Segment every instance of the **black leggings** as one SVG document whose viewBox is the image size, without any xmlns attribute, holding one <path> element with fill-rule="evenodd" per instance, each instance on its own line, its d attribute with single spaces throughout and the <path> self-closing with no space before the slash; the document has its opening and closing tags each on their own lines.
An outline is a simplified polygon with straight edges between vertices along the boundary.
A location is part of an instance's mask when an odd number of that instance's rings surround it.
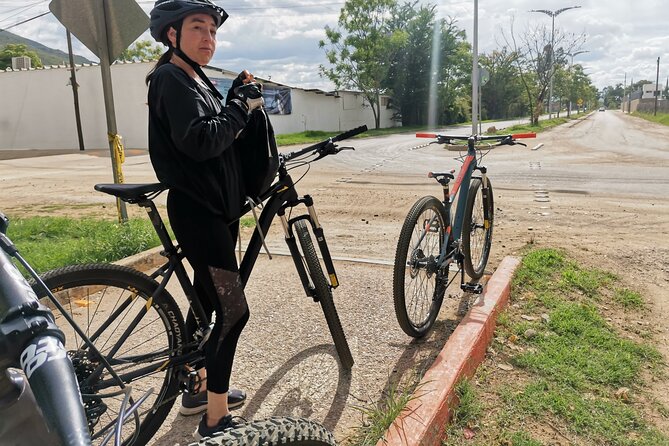
<svg viewBox="0 0 669 446">
<path fill-rule="evenodd" d="M 216 393 L 224 393 L 228 391 L 233 361 L 239 337 L 249 318 L 248 311 L 232 328 L 225 337 L 219 349 L 218 342 L 222 327 L 223 311 L 209 270 L 209 266 L 235 272 L 239 272 L 235 253 L 235 243 L 239 229 L 239 222 L 228 225 L 224 216 L 214 215 L 185 194 L 172 189 L 169 193 L 167 203 L 169 220 L 177 240 L 194 271 L 194 285 L 199 299 L 207 315 L 216 314 L 216 320 L 205 350 L 207 377 L 207 389 Z M 192 312 L 189 311 L 187 322 L 188 333 L 193 333 L 197 327 Z"/>
</svg>

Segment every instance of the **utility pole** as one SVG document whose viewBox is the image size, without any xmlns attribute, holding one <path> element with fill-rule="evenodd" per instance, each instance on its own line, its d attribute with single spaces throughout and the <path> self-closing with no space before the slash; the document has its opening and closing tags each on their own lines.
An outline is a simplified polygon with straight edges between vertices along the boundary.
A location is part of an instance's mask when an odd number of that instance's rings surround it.
<svg viewBox="0 0 669 446">
<path fill-rule="evenodd" d="M 473 49 L 472 84 L 472 135 L 477 134 L 477 129 L 479 117 L 479 84 L 480 80 L 479 78 L 478 55 L 478 0 L 474 0 L 474 16 L 473 39 Z"/>
<path fill-rule="evenodd" d="M 633 76 L 631 79 L 630 87 L 630 91 L 628 95 L 628 114 L 631 114 L 631 95 L 633 87 Z"/>
<path fill-rule="evenodd" d="M 656 87 L 654 93 L 655 98 L 654 105 L 654 116 L 656 116 L 657 112 L 658 101 L 659 91 L 659 71 L 660 57 L 658 57 L 657 60 L 656 84 Z"/>
<path fill-rule="evenodd" d="M 72 47 L 71 35 L 70 31 L 66 27 L 66 32 L 71 74 L 71 80 L 70 80 L 73 91 L 74 107 L 79 146 L 80 151 L 84 151 L 84 145 L 82 129 L 80 112 L 78 94 L 78 84 L 76 80 L 76 72 Z"/>
<path fill-rule="evenodd" d="M 552 115 L 551 103 L 553 94 L 554 69 L 555 71 L 554 62 L 554 37 L 555 21 L 555 17 L 565 11 L 572 9 L 580 8 L 582 6 L 570 6 L 553 11 L 549 10 L 530 10 L 530 12 L 538 12 L 546 14 L 552 18 L 551 38 L 550 63 L 550 83 L 548 101 L 548 109 L 549 119 L 551 119 Z"/>
<path fill-rule="evenodd" d="M 626 91 L 626 73 L 625 71 L 624 82 L 623 95 L 621 103 L 622 107 L 622 111 L 624 114 L 625 109 Z"/>
</svg>

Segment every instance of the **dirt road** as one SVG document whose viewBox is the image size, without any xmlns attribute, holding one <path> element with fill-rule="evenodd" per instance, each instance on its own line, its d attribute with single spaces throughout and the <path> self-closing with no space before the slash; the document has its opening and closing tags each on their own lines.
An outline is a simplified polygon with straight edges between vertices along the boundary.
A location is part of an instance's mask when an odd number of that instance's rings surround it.
<svg viewBox="0 0 669 446">
<path fill-rule="evenodd" d="M 270 261 L 263 257 L 251 276 L 248 292 L 252 316 L 242 338 L 233 376 L 235 384 L 249 391 L 249 402 L 238 413 L 248 418 L 290 413 L 317 419 L 335 431 L 340 441 L 350 434 L 351 427 L 360 424 L 360 407 L 377 400 L 399 378 L 428 365 L 454 325 L 459 293 L 456 289 L 430 338 L 413 342 L 400 331 L 392 311 L 391 268 L 397 237 L 410 204 L 423 195 L 441 193 L 438 185 L 424 175 L 430 170 L 457 168 L 456 153 L 433 146 L 414 149 L 421 141 L 410 135 L 397 135 L 354 141 L 356 150 L 318 161 L 298 185 L 298 192 L 312 194 L 334 257 L 368 259 L 374 263 L 336 262 L 342 285 L 334 296 L 356 363 L 350 375 L 339 370 L 320 309 L 303 295 L 290 260 L 282 256 Z M 669 129 L 614 112 L 595 112 L 586 119 L 543 134 L 530 147 L 542 142 L 545 146 L 535 151 L 518 146 L 493 150 L 484 158 L 494 189 L 496 212 L 492 256 L 488 267 L 491 272 L 505 255 L 517 253 L 526 243 L 563 248 L 584 263 L 613 271 L 650 299 L 651 311 L 634 317 L 656 328 L 655 344 L 668 357 L 669 323 L 664 315 L 669 308 Z M 106 157 L 75 153 L 49 157 L 0 161 L 0 208 L 9 215 L 44 214 L 116 216 L 113 202 L 92 189 L 94 183 L 112 181 L 110 164 Z M 156 439 L 155 445 L 186 444 L 197 420 L 178 416 L 175 410 Z M 147 155 L 128 156 L 124 168 L 127 183 L 155 181 Z M 280 228 L 274 228 L 269 235 L 270 248 L 284 249 Z M 666 382 L 655 381 L 657 398 L 669 407 Z M 292 171 L 295 180 L 305 170 Z M 137 210 L 129 208 L 131 214 L 141 215 Z"/>
</svg>

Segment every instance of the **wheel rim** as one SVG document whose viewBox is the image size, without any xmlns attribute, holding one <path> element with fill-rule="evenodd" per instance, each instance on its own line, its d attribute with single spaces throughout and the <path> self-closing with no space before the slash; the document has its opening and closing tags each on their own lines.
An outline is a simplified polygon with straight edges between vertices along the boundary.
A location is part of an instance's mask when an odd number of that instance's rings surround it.
<svg viewBox="0 0 669 446">
<path fill-rule="evenodd" d="M 441 249 L 442 239 L 442 222 L 439 214 L 432 209 L 426 209 L 418 218 L 414 227 L 408 249 L 404 281 L 404 289 L 406 313 L 411 324 L 416 327 L 420 327 L 426 324 L 430 318 L 432 304 L 435 296 L 437 276 L 436 260 Z"/>
<path fill-rule="evenodd" d="M 486 228 L 484 212 L 484 204 L 482 192 L 482 188 L 478 188 L 476 194 L 474 205 L 472 210 L 471 225 L 469 237 L 469 251 L 472 264 L 475 270 L 479 270 L 485 262 L 485 258 L 487 247 L 486 247 L 490 231 L 491 222 L 488 222 L 488 228 Z"/>
<path fill-rule="evenodd" d="M 135 291 L 113 286 L 101 285 L 80 285 L 66 287 L 54 293 L 55 297 L 102 354 L 110 362 L 118 376 L 126 376 L 154 363 L 164 363 L 168 358 L 171 347 L 170 338 L 160 313 Z M 100 444 L 108 432 L 113 429 L 124 398 L 121 387 L 115 383 L 106 368 L 100 374 L 101 362 L 90 350 L 53 304 L 49 303 L 57 324 L 66 336 L 65 345 L 77 374 L 94 444 Z M 152 387 L 152 392 L 140 406 L 137 412 L 142 423 L 156 403 L 165 396 L 160 394 L 169 371 L 162 370 L 138 378 L 132 384 L 131 398 L 135 403 Z M 124 424 L 122 435 L 124 442 L 130 440 L 136 431 L 135 418 L 131 415 Z M 146 312 L 119 348 L 117 341 L 141 310 Z M 107 320 L 116 312 L 112 320 Z"/>
</svg>

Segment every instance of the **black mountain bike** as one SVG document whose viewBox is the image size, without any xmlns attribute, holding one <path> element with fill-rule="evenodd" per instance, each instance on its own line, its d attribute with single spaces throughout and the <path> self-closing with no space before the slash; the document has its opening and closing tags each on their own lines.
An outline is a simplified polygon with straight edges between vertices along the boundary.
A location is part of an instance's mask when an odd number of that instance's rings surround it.
<svg viewBox="0 0 669 446">
<path fill-rule="evenodd" d="M 25 446 L 43 445 L 88 446 L 92 444 L 107 445 L 113 438 L 115 446 L 140 443 L 140 411 L 154 389 L 149 389 L 135 401 L 131 386 L 125 383 L 83 330 L 77 325 L 63 305 L 49 290 L 5 233 L 9 220 L 0 211 L 0 437 L 2 444 Z M 240 424 L 235 428 L 193 444 L 193 446 L 220 445 L 230 446 L 277 445 L 332 446 L 336 444 L 333 435 L 321 425 L 308 419 L 285 417 L 272 417 L 267 419 Z M 79 385 L 82 381 L 81 350 L 87 350 L 88 358 L 97 358 L 98 363 L 107 370 L 110 383 L 115 381 L 118 391 L 95 392 L 80 391 Z M 67 331 L 76 333 L 81 341 L 76 349 L 67 350 L 63 344 Z M 28 284 L 10 258 L 15 258 L 32 277 L 36 284 L 32 287 Z M 107 407 L 110 412 L 116 412 L 116 418 L 99 411 L 96 418 L 91 419 L 91 408 Z M 35 293 L 35 287 L 48 296 L 40 301 Z M 49 307 L 56 308 L 56 318 Z M 90 390 L 92 386 L 88 385 L 82 388 Z M 112 402 L 109 406 L 100 401 Z"/>
<path fill-rule="evenodd" d="M 175 400 L 182 391 L 194 392 L 200 383 L 194 370 L 204 365 L 203 347 L 211 329 L 182 262 L 184 257 L 179 247 L 173 244 L 153 200 L 167 186 L 156 184 L 97 184 L 96 189 L 145 208 L 164 248 L 161 253 L 168 261 L 149 276 L 132 268 L 109 264 L 75 265 L 51 271 L 43 276 L 43 280 L 68 313 L 80 325 L 97 349 L 91 349 L 76 332 L 64 329 L 69 345 L 68 349 L 82 392 L 92 396 L 85 403 L 86 415 L 95 440 L 110 428 L 117 416 L 121 401 L 114 393 L 123 385 L 131 384 L 142 393 L 150 388 L 155 389 L 139 412 L 139 423 L 127 428 L 128 444 L 145 444 L 156 432 L 168 414 Z M 337 142 L 354 136 L 367 130 L 365 125 L 298 151 L 279 155 L 278 180 L 259 198 L 265 203 L 239 268 L 242 284 L 246 284 L 264 242 L 264 238 L 275 215 L 279 216 L 287 244 L 306 294 L 321 305 L 342 366 L 348 370 L 353 366 L 353 359 L 333 301 L 332 290 L 339 284 L 323 231 L 310 196 L 299 197 L 288 171 L 293 167 L 303 165 L 353 147 L 337 147 Z M 174 274 L 187 298 L 199 328 L 193 333 L 187 333 L 182 312 L 165 287 Z M 313 241 L 312 234 L 316 239 L 327 274 L 326 278 Z M 293 212 L 297 206 L 305 206 L 307 212 Z M 250 211 L 253 203 L 247 203 L 243 213 Z M 37 295 L 44 297 L 44 291 L 36 288 Z M 113 372 L 104 367 L 104 361 L 111 365 Z M 136 433 L 136 443 L 129 442 Z"/>
<path fill-rule="evenodd" d="M 474 136 L 441 135 L 430 133 L 417 133 L 417 137 L 432 138 L 436 144 L 453 144 L 457 141 L 466 141 L 467 154 L 457 159 L 463 163 L 456 178 L 454 169 L 448 172 L 429 172 L 427 176 L 434 179 L 442 186 L 443 196 L 441 200 L 433 196 L 427 196 L 420 199 L 412 206 L 404 222 L 398 241 L 394 263 L 393 294 L 396 317 L 400 326 L 406 334 L 418 338 L 426 335 L 434 324 L 440 309 L 447 286 L 450 265 L 455 263 L 459 269 L 450 282 L 460 275 L 460 288 L 465 292 L 481 293 L 483 289 L 481 283 L 465 282 L 464 274 L 475 280 L 482 278 L 490 254 L 494 221 L 494 201 L 492 185 L 487 175 L 487 168 L 481 165 L 481 160 L 491 146 L 477 147 L 477 144 L 493 141 L 498 145 L 522 144 L 515 139 L 536 137 L 534 133 L 490 136 Z M 457 206 L 452 209 L 457 195 Z"/>
</svg>

